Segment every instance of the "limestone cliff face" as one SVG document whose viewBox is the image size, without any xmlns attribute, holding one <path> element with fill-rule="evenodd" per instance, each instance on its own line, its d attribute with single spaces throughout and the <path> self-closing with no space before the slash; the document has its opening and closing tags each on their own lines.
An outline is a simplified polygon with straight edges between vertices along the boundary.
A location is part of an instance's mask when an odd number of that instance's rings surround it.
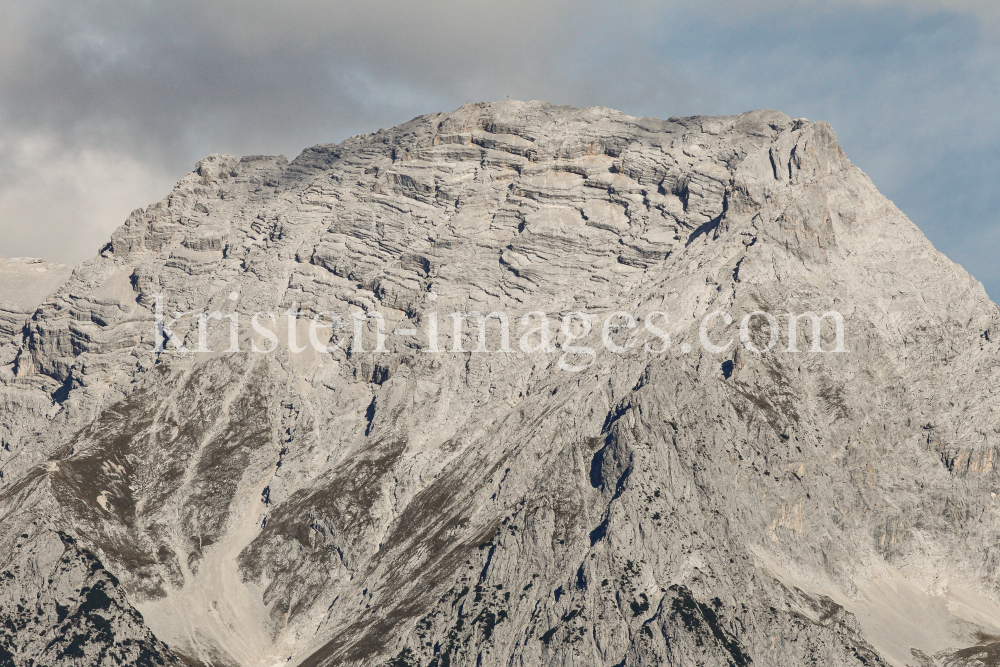
<svg viewBox="0 0 1000 667">
<path fill-rule="evenodd" d="M 111 648 L 129 638 L 133 659 L 209 665 L 954 665 L 990 664 L 1000 633 L 1000 509 L 996 501 L 998 312 L 978 283 L 939 253 L 844 155 L 830 126 L 763 110 L 724 118 L 636 119 L 614 111 L 511 102 L 473 105 L 304 152 L 297 158 L 209 156 L 161 202 L 133 213 L 105 248 L 2 337 L 0 528 L 0 621 L 17 630 L 4 636 L 0 664 L 118 665 Z M 99 587 L 108 600 L 97 631 L 77 632 L 72 656 L 40 634 Z M 791 341 L 785 313 L 842 313 L 844 352 L 834 352 L 833 319 L 824 320 L 822 351 L 815 351 L 807 317 Z M 452 312 L 509 315 L 509 351 L 493 316 L 480 344 L 473 315 L 455 340 Z M 747 346 L 739 341 L 740 321 L 755 310 L 778 315 L 775 347 L 762 354 L 770 333 L 758 314 Z M 523 352 L 541 340 L 520 317 L 534 310 L 550 316 L 550 350 Z M 158 353 L 153 316 L 159 307 L 176 336 Z M 593 316 L 589 337 L 570 341 L 582 324 L 574 312 Z M 277 342 L 249 325 L 257 312 L 276 314 L 260 321 Z M 649 313 L 671 342 L 643 326 Z M 384 350 L 375 350 L 378 324 L 385 331 Z M 309 328 L 337 317 L 341 328 Z"/>
</svg>

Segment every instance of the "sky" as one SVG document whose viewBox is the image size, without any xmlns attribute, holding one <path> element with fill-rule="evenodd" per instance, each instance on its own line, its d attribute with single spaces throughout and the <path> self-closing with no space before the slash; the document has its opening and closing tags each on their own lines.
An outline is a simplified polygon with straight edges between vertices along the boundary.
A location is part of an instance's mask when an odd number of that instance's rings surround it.
<svg viewBox="0 0 1000 667">
<path fill-rule="evenodd" d="M 204 0 L 73 2 L 0 0 L 0 256 L 32 256 L 72 264 L 93 256 L 130 211 L 162 199 L 198 159 L 212 153 L 297 155 L 304 148 L 395 125 L 421 114 L 454 109 L 467 102 L 514 99 L 615 108 L 632 115 L 669 116 L 734 114 L 757 108 L 779 109 L 791 116 L 831 122 L 847 155 L 923 230 L 936 247 L 979 279 L 996 302 L 1000 295 L 1000 83 L 1000 3 L 995 0 L 754 0 L 480 1 Z"/>
</svg>

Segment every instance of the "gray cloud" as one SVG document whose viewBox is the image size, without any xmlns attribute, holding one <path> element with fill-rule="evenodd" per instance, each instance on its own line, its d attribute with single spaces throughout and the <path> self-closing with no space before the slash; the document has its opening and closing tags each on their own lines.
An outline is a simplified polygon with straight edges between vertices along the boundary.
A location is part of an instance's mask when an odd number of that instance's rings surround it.
<svg viewBox="0 0 1000 667">
<path fill-rule="evenodd" d="M 30 254 L 73 263 L 92 255 L 131 209 L 161 198 L 197 159 L 211 152 L 295 154 L 304 147 L 399 123 L 416 115 L 486 99 L 544 99 L 558 103 L 611 106 L 633 114 L 735 113 L 762 106 L 832 122 L 850 156 L 949 254 L 1000 294 L 1000 276 L 979 239 L 997 237 L 996 150 L 1000 143 L 996 126 L 1000 13 L 995 2 L 967 0 L 843 0 L 817 5 L 806 0 L 674 2 L 376 2 L 150 1 L 74 3 L 43 1 L 0 5 L 0 255 Z"/>
</svg>

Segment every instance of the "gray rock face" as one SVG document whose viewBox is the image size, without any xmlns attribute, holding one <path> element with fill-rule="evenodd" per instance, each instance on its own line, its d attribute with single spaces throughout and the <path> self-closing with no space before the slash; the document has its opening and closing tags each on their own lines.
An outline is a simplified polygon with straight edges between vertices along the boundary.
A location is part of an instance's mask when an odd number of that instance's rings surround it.
<svg viewBox="0 0 1000 667">
<path fill-rule="evenodd" d="M 64 533 L 31 530 L 21 534 L 6 570 L 0 576 L 0 604 L 5 624 L 0 630 L 0 659 L 4 664 L 73 665 L 105 664 L 154 666 L 180 664 L 163 643 L 157 640 L 144 625 L 141 617 L 126 600 L 116 578 L 105 570 L 99 560 Z"/>
<path fill-rule="evenodd" d="M 50 378 L 40 377 L 20 382 L 12 382 L 16 360 L 24 341 L 23 334 L 32 315 L 43 302 L 70 278 L 72 268 L 29 258 L 0 258 L 0 409 L 3 415 L 0 422 L 0 483 L 4 482 L 3 475 L 18 470 L 24 470 L 43 459 L 41 453 L 17 448 L 19 443 L 37 433 L 30 427 L 37 422 L 44 423 L 44 418 L 54 407 L 51 399 L 52 383 Z"/>
<path fill-rule="evenodd" d="M 733 117 L 654 120 L 611 111 L 509 102 L 474 105 L 304 152 L 297 158 L 209 156 L 161 202 L 132 214 L 100 256 L 82 265 L 0 341 L 10 348 L 1 368 L 0 553 L 9 554 L 0 606 L 8 664 L 117 664 L 109 647 L 130 640 L 127 661 L 273 667 L 277 665 L 991 665 L 1000 632 L 1000 509 L 996 501 L 998 311 L 975 280 L 940 254 L 843 154 L 829 126 L 762 110 Z M 71 658 L 44 636 L 99 588 L 110 602 Z M 825 319 L 820 352 L 805 317 L 791 338 L 786 313 L 842 313 L 844 352 L 834 352 L 833 319 Z M 450 312 L 509 315 L 509 351 L 493 316 L 480 340 L 471 314 L 455 336 Z M 778 316 L 776 346 L 763 354 L 770 332 L 759 314 L 740 343 L 740 321 L 755 310 Z M 523 351 L 541 342 L 535 310 L 550 317 L 550 349 Z M 157 308 L 176 337 L 156 352 Z M 581 315 L 594 317 L 589 335 L 576 341 Z M 635 329 L 604 328 L 625 321 L 616 310 L 634 315 Z M 651 312 L 671 344 L 643 324 Z"/>
</svg>

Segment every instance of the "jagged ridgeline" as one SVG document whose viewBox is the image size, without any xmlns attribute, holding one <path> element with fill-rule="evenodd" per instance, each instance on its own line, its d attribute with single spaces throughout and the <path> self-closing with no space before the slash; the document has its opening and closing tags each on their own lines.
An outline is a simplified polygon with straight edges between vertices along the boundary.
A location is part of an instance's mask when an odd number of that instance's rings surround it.
<svg viewBox="0 0 1000 667">
<path fill-rule="evenodd" d="M 766 110 L 719 118 L 636 119 L 614 111 L 509 102 L 475 105 L 284 157 L 206 157 L 163 201 L 134 212 L 97 257 L 73 269 L 24 260 L 0 262 L 0 665 L 410 666 L 990 665 L 1000 656 L 1000 506 L 996 498 L 998 313 L 979 283 L 939 253 L 843 154 L 830 127 Z"/>
</svg>

